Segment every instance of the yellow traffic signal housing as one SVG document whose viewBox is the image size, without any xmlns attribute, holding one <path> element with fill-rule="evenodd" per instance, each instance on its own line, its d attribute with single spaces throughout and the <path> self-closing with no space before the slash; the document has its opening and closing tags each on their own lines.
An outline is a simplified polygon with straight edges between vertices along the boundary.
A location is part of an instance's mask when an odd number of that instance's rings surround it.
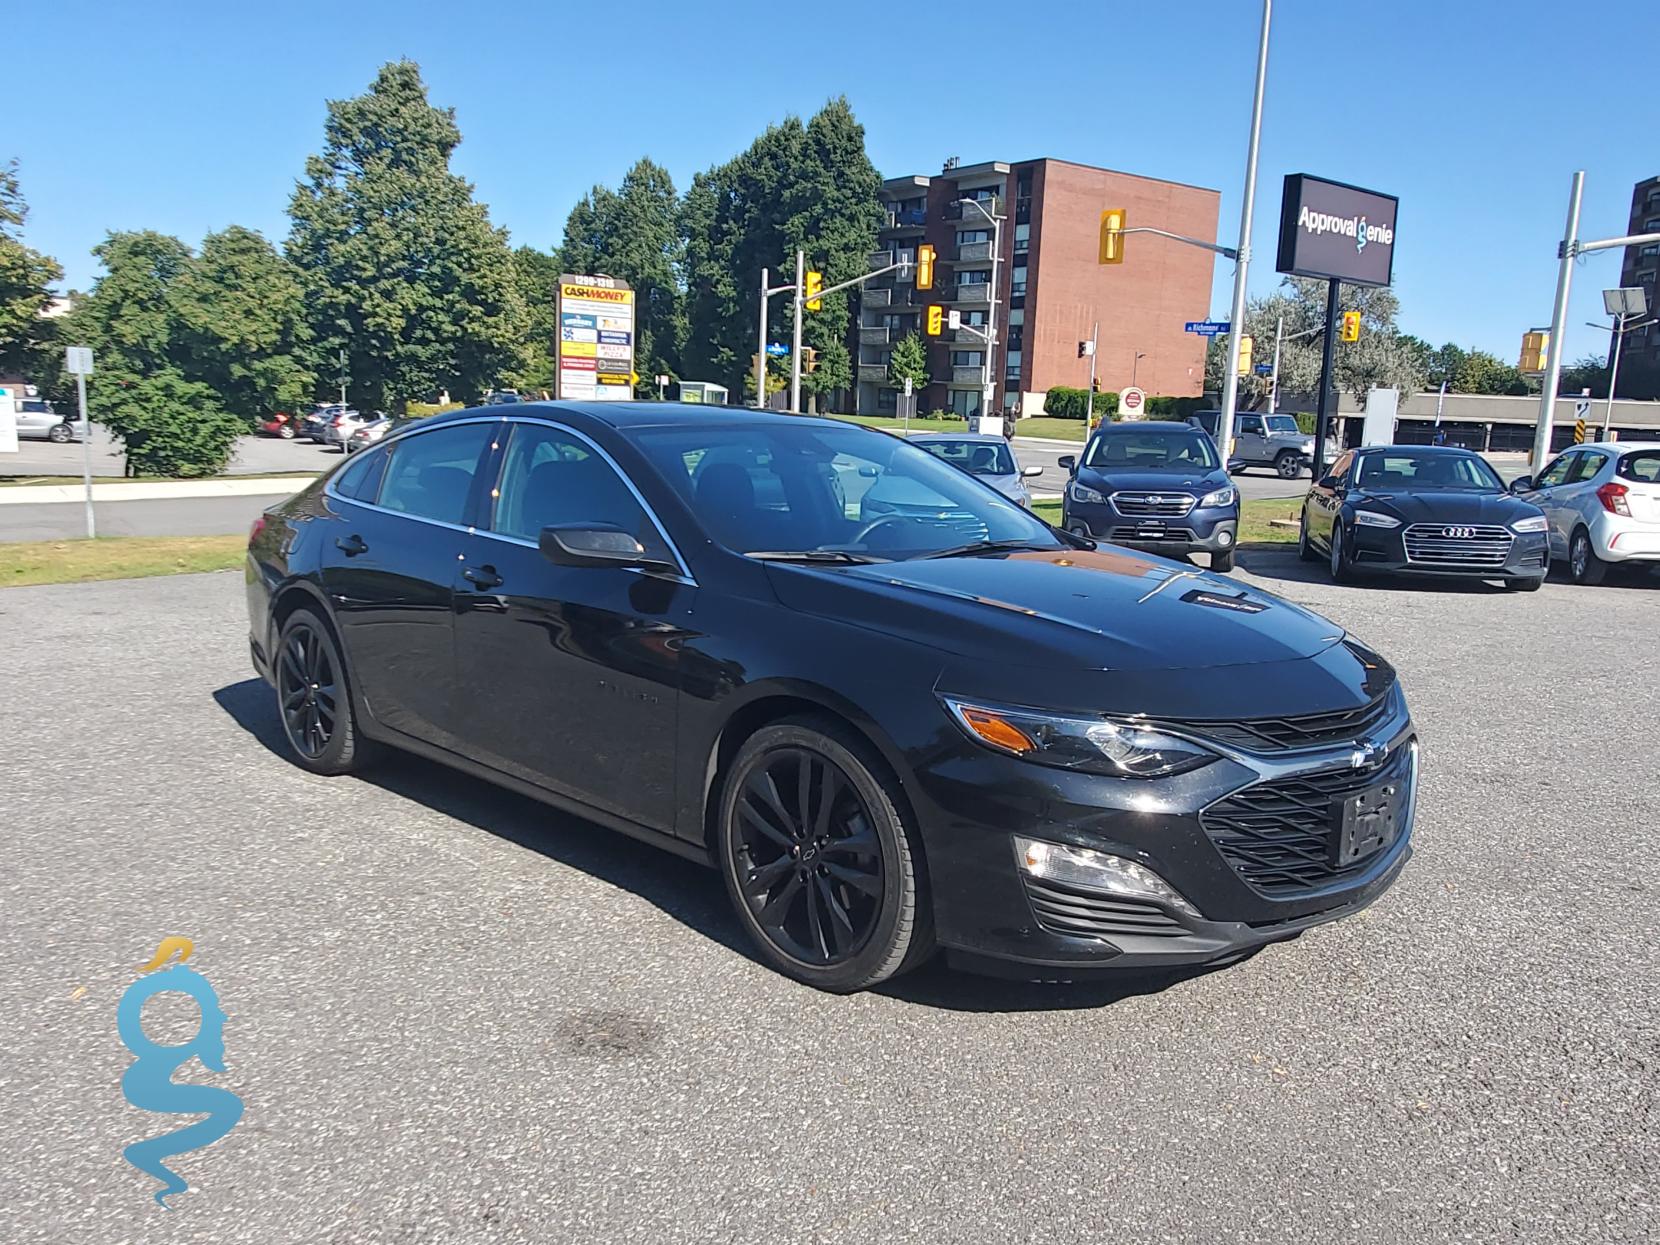
<svg viewBox="0 0 1660 1245">
<path fill-rule="evenodd" d="M 926 335 L 939 337 L 942 331 L 944 316 L 944 308 L 939 305 L 928 305 L 926 316 Z"/>
<path fill-rule="evenodd" d="M 1519 370 L 1525 374 L 1542 374 L 1547 370 L 1550 334 L 1548 330 L 1535 329 L 1524 333 L 1519 364 Z"/>
<path fill-rule="evenodd" d="M 814 348 L 804 346 L 802 363 L 804 373 L 812 373 L 818 368 L 818 351 Z"/>
<path fill-rule="evenodd" d="M 1248 335 L 1241 335 L 1239 342 L 1239 352 L 1238 375 L 1245 376 L 1252 374 L 1253 366 L 1253 352 L 1254 342 L 1252 337 Z"/>
<path fill-rule="evenodd" d="M 936 251 L 934 246 L 927 244 L 918 245 L 916 256 L 916 289 L 927 290 L 933 288 Z"/>
<path fill-rule="evenodd" d="M 1122 232 L 1126 226 L 1127 215 L 1125 209 L 1106 209 L 1101 212 L 1098 259 L 1099 265 L 1119 264 L 1124 261 L 1124 241 Z"/>
<path fill-rule="evenodd" d="M 807 271 L 805 289 L 806 309 L 810 311 L 818 311 L 822 309 L 822 301 L 820 297 L 820 293 L 823 287 L 823 273 L 815 271 Z"/>
<path fill-rule="evenodd" d="M 1361 313 L 1357 310 L 1343 312 L 1339 340 L 1348 343 L 1357 342 L 1360 335 Z"/>
</svg>

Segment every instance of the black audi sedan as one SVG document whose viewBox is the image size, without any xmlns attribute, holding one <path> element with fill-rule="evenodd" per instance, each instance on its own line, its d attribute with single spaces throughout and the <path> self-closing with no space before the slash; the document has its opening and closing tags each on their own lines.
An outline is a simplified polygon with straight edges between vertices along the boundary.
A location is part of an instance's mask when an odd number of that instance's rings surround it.
<svg viewBox="0 0 1660 1245">
<path fill-rule="evenodd" d="M 1058 464 L 1074 473 L 1063 495 L 1063 528 L 1073 533 L 1178 558 L 1197 551 L 1209 554 L 1209 569 L 1224 572 L 1233 568 L 1240 508 L 1238 494 L 1208 434 L 1190 424 L 1170 422 L 1138 421 L 1104 424 L 1088 442 L 1081 457 L 1061 456 Z"/>
<path fill-rule="evenodd" d="M 1541 588 L 1549 568 L 1547 521 L 1539 507 L 1509 494 L 1495 470 L 1475 452 L 1453 447 L 1391 445 L 1367 447 L 1345 453 L 1306 495 L 1299 524 L 1299 554 L 1310 562 L 1325 554 L 1333 581 L 1344 582 L 1366 572 L 1459 577 L 1502 581 L 1507 588 L 1529 592 Z"/>
<path fill-rule="evenodd" d="M 1395 880 L 1409 856 L 1419 759 L 1414 727 L 1391 665 L 1330 622 L 1267 594 L 1180 564 L 1060 533 L 980 481 L 893 435 L 830 420 L 709 407 L 621 403 L 526 403 L 436 416 L 388 437 L 263 516 L 250 535 L 246 582 L 253 664 L 275 689 L 275 709 L 299 765 L 323 776 L 353 772 L 387 745 L 454 767 L 718 868 L 741 923 L 768 964 L 824 990 L 857 991 L 916 966 L 942 948 L 967 967 L 1053 980 L 1105 969 L 1220 962 L 1367 906 Z M 902 511 L 870 499 L 896 491 L 908 498 Z"/>
</svg>

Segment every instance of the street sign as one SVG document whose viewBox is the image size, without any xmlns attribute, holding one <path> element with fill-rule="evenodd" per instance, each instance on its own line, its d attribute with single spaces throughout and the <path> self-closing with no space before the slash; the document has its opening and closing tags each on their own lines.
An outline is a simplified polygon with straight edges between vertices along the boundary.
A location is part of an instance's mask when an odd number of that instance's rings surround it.
<svg viewBox="0 0 1660 1245">
<path fill-rule="evenodd" d="M 22 396 L 21 389 L 0 385 L 0 453 L 15 453 L 19 451 L 19 443 L 16 420 L 17 408 L 17 399 Z"/>
<path fill-rule="evenodd" d="M 904 380 L 903 389 L 904 396 L 908 398 L 913 395 L 913 378 L 907 376 Z"/>
<path fill-rule="evenodd" d="M 958 310 L 950 310 L 947 315 L 947 324 L 950 329 L 955 330 L 961 328 L 961 312 Z"/>
<path fill-rule="evenodd" d="M 629 400 L 638 378 L 633 367 L 636 293 L 625 282 L 605 276 L 561 274 L 557 310 L 560 332 L 557 347 L 556 397 L 568 400 Z"/>
<path fill-rule="evenodd" d="M 71 346 L 66 348 L 66 371 L 73 375 L 90 375 L 94 372 L 92 348 L 81 346 Z"/>
<path fill-rule="evenodd" d="M 1199 322 L 1186 322 L 1185 327 L 1186 332 L 1208 337 L 1227 334 L 1231 329 L 1231 322 L 1203 321 Z"/>
<path fill-rule="evenodd" d="M 1142 390 L 1134 386 L 1124 389 L 1119 396 L 1119 407 L 1124 416 L 1128 418 L 1140 418 L 1145 412 L 1146 393 Z"/>
<path fill-rule="evenodd" d="M 771 357 L 786 357 L 790 354 L 790 349 L 788 345 L 784 343 L 769 343 L 766 349 L 766 353 Z"/>
<path fill-rule="evenodd" d="M 1591 405 L 1588 399 L 1581 398 L 1575 402 L 1575 421 L 1574 444 L 1584 444 L 1587 440 L 1586 429 Z"/>
<path fill-rule="evenodd" d="M 1283 191 L 1277 269 L 1281 273 L 1379 287 L 1391 285 L 1398 200 L 1393 196 L 1304 174 L 1286 175 Z"/>
<path fill-rule="evenodd" d="M 1273 367 L 1269 364 L 1256 364 L 1254 370 L 1257 375 L 1266 377 L 1272 375 Z"/>
</svg>

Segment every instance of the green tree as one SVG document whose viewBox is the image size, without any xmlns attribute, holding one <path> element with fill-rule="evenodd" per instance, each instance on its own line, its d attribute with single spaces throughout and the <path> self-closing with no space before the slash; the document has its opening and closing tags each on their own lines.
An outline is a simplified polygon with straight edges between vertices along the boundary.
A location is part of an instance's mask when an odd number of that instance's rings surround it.
<svg viewBox="0 0 1660 1245">
<path fill-rule="evenodd" d="M 168 354 L 186 363 L 185 374 L 212 387 L 223 405 L 249 422 L 275 409 L 293 410 L 313 396 L 317 378 L 304 359 L 311 337 L 300 273 L 261 234 L 236 225 L 205 238 L 200 252 L 167 287 L 175 316 L 175 344 Z"/>
<path fill-rule="evenodd" d="M 1560 374 L 1558 393 L 1562 396 L 1576 396 L 1588 388 L 1593 398 L 1605 398 L 1608 393 L 1610 370 L 1604 357 L 1598 354 L 1588 354 L 1575 361 L 1564 365 Z"/>
<path fill-rule="evenodd" d="M 186 379 L 177 369 L 167 365 L 142 376 L 101 368 L 89 390 L 90 413 L 122 441 L 129 473 L 190 477 L 214 475 L 223 472 L 238 437 L 247 432 L 246 422 L 225 410 L 212 386 Z"/>
<path fill-rule="evenodd" d="M 893 346 L 889 366 L 889 377 L 893 386 L 902 390 L 907 379 L 912 382 L 914 393 L 919 396 L 929 383 L 926 346 L 918 334 L 911 332 Z"/>
<path fill-rule="evenodd" d="M 516 379 L 526 363 L 527 318 L 506 233 L 491 225 L 486 208 L 473 199 L 473 187 L 448 166 L 461 137 L 452 109 L 432 106 L 416 63 L 406 60 L 383 65 L 366 95 L 329 103 L 323 154 L 307 159 L 306 176 L 291 199 L 288 255 L 305 273 L 317 353 L 331 360 L 343 348 L 360 402 L 392 410 L 442 387 L 470 399 L 504 380 Z"/>
<path fill-rule="evenodd" d="M 181 344 L 177 309 L 172 287 L 193 260 L 190 249 L 176 238 L 151 231 L 113 232 L 92 252 L 106 270 L 72 312 L 70 334 L 94 348 L 99 372 L 141 377 L 173 367 L 182 373 L 186 354 Z"/>
<path fill-rule="evenodd" d="M 678 375 L 682 330 L 680 272 L 686 246 L 681 235 L 681 204 L 668 170 L 643 157 L 625 174 L 619 192 L 597 185 L 571 210 L 559 256 L 565 272 L 583 275 L 606 275 L 624 280 L 634 289 L 636 300 L 635 366 L 642 379 L 638 392 L 654 394 L 656 374 Z"/>
<path fill-rule="evenodd" d="M 49 286 L 62 278 L 62 269 L 55 260 L 24 245 L 23 230 L 29 210 L 17 176 L 17 161 L 0 166 L 0 372 L 15 372 L 33 379 L 38 374 L 52 341 L 52 324 L 40 315 L 53 298 Z"/>
<path fill-rule="evenodd" d="M 1533 387 L 1517 367 L 1485 351 L 1475 350 L 1465 352 L 1455 374 L 1449 378 L 1449 389 L 1457 393 L 1520 396 L 1534 391 Z"/>
<path fill-rule="evenodd" d="M 557 304 L 561 262 L 558 253 L 551 254 L 529 246 L 521 246 L 512 253 L 521 298 L 526 308 L 528 341 L 524 366 L 520 379 L 523 386 L 533 392 L 553 392 L 556 365 L 553 351 L 557 330 Z"/>
</svg>

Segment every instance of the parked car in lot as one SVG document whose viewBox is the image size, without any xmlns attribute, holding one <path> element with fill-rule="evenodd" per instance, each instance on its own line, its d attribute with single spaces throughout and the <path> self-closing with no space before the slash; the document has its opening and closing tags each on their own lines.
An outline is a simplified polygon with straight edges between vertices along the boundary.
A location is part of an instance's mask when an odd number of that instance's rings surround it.
<svg viewBox="0 0 1660 1245">
<path fill-rule="evenodd" d="M 1343 583 L 1364 572 L 1449 576 L 1503 581 L 1506 587 L 1527 592 L 1539 589 L 1548 571 L 1546 518 L 1538 506 L 1512 495 L 1488 463 L 1472 451 L 1450 447 L 1390 445 L 1348 451 L 1306 495 L 1299 521 L 1299 554 L 1306 561 L 1325 553 L 1333 580 Z"/>
<path fill-rule="evenodd" d="M 338 404 L 320 404 L 300 418 L 299 434 L 301 438 L 320 444 L 325 443 L 325 430 L 334 415 L 348 408 Z"/>
<path fill-rule="evenodd" d="M 1213 440 L 1202 431 L 1184 423 L 1137 421 L 1105 424 L 1092 436 L 1081 457 L 1064 454 L 1058 464 L 1074 473 L 1063 495 L 1062 526 L 1075 534 L 1180 557 L 1197 551 L 1209 554 L 1211 570 L 1226 571 L 1233 568 L 1240 510 L 1238 491 L 1222 468 Z"/>
<path fill-rule="evenodd" d="M 941 946 L 965 967 L 1050 980 L 1110 970 L 1221 962 L 1366 907 L 1396 880 L 1410 855 L 1419 766 L 1415 730 L 1391 664 L 1332 623 L 1257 588 L 1055 530 L 985 484 L 899 437 L 831 420 L 669 403 L 530 403 L 436 415 L 392 434 L 259 518 L 250 536 L 246 582 L 252 664 L 275 688 L 274 710 L 299 766 L 320 776 L 354 772 L 386 744 L 469 772 L 719 869 L 739 921 L 769 965 L 827 991 L 865 989 L 923 963 Z M 834 483 L 859 480 L 937 496 L 935 512 L 869 508 Z"/>
<path fill-rule="evenodd" d="M 16 420 L 17 434 L 20 439 L 46 440 L 55 443 L 67 443 L 85 436 L 86 426 L 82 420 L 58 413 L 48 399 L 24 398 L 16 404 Z"/>
<path fill-rule="evenodd" d="M 1314 453 L 1314 436 L 1302 432 L 1292 415 L 1238 412 L 1234 420 L 1234 437 L 1227 466 L 1230 472 L 1243 471 L 1249 468 L 1272 468 L 1283 478 L 1290 479 L 1311 471 Z M 1219 441 L 1221 411 L 1198 411 L 1186 421 L 1203 428 L 1215 441 Z M 1327 459 L 1336 458 L 1336 448 L 1327 444 Z"/>
<path fill-rule="evenodd" d="M 291 441 L 299 434 L 300 417 L 286 412 L 275 412 L 260 422 L 258 429 L 261 434 Z"/>
<path fill-rule="evenodd" d="M 416 417 L 395 417 L 383 416 L 360 424 L 343 443 L 344 450 L 349 454 L 376 443 L 390 433 L 416 421 Z"/>
<path fill-rule="evenodd" d="M 335 410 L 324 422 L 322 441 L 345 452 L 348 441 L 355 432 L 369 423 L 386 417 L 380 412 L 364 413 L 349 408 Z"/>
<path fill-rule="evenodd" d="M 999 435 L 977 434 L 925 434 L 911 437 L 912 443 L 941 459 L 977 477 L 1020 505 L 1029 507 L 1032 501 L 1024 480 L 1043 474 L 1040 466 L 1020 467 L 1005 438 Z"/>
<path fill-rule="evenodd" d="M 1598 442 L 1573 447 L 1551 462 L 1536 480 L 1524 475 L 1511 483 L 1512 491 L 1545 513 L 1551 557 L 1565 562 L 1574 583 L 1600 584 L 1611 565 L 1660 565 L 1660 442 Z"/>
</svg>

